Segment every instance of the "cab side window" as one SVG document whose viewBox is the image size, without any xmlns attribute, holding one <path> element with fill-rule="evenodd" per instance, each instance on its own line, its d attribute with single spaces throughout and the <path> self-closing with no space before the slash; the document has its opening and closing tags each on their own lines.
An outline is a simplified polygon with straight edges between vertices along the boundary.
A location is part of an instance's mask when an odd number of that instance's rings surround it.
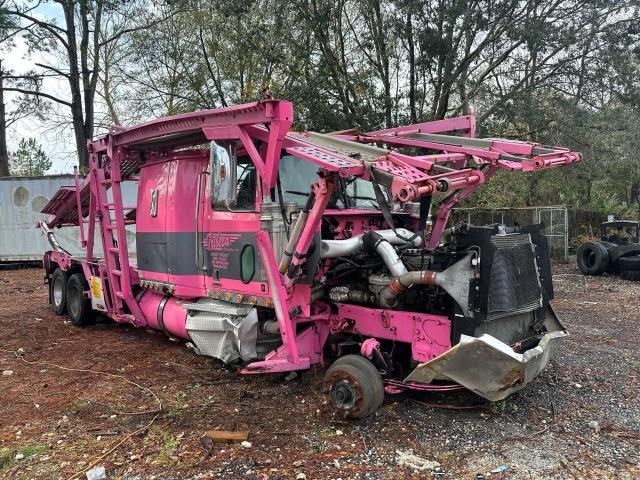
<svg viewBox="0 0 640 480">
<path fill-rule="evenodd" d="M 237 170 L 237 202 L 235 208 L 232 210 L 245 210 L 254 211 L 256 203 L 256 196 L 257 174 L 255 166 L 248 157 L 241 157 L 238 159 Z"/>
<path fill-rule="evenodd" d="M 256 207 L 257 179 L 256 169 L 249 156 L 236 157 L 236 142 L 211 142 L 210 159 L 209 168 L 210 172 L 211 204 L 214 210 L 223 211 L 237 211 L 254 212 Z"/>
</svg>

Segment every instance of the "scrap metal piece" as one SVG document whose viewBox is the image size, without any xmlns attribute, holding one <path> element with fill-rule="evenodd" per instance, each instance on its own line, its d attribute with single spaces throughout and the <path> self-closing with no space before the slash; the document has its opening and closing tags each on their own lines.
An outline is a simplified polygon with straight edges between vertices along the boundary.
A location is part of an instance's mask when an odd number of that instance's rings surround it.
<svg viewBox="0 0 640 480">
<path fill-rule="evenodd" d="M 419 364 L 404 381 L 413 382 L 429 383 L 437 379 L 451 379 L 477 394 L 492 401 L 501 400 L 526 386 L 544 369 L 556 353 L 564 339 L 568 334 L 549 306 L 546 312 L 545 324 L 548 333 L 544 334 L 537 345 L 521 354 L 514 351 L 510 346 L 487 334 L 477 337 L 462 335 L 459 343 L 446 352 L 428 362 Z"/>
<path fill-rule="evenodd" d="M 243 360 L 251 360 L 256 358 L 256 345 L 258 322 L 257 312 L 254 307 L 241 305 L 210 299 L 201 299 L 195 303 L 183 305 L 187 310 L 186 329 L 198 354 L 215 357 L 227 364 L 239 358 Z"/>
</svg>

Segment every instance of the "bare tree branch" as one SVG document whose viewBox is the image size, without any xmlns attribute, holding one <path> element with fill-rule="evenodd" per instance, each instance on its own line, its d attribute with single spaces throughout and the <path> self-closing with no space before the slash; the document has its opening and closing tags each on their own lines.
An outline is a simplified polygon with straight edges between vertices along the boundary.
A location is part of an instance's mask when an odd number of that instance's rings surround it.
<svg viewBox="0 0 640 480">
<path fill-rule="evenodd" d="M 69 102 L 61 99 L 52 95 L 48 94 L 44 92 L 37 91 L 24 89 L 16 87 L 4 87 L 3 90 L 6 91 L 11 91 L 20 93 L 28 95 L 32 95 L 40 97 L 46 98 L 60 104 L 70 107 L 73 105 Z"/>
</svg>

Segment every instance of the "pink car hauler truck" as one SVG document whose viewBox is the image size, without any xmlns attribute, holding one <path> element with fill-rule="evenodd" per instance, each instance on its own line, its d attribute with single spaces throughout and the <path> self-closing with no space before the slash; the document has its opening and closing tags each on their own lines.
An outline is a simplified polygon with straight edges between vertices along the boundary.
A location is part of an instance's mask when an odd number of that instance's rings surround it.
<svg viewBox="0 0 640 480">
<path fill-rule="evenodd" d="M 532 172 L 578 162 L 581 155 L 566 149 L 510 140 L 475 138 L 475 118 L 466 116 L 364 133 L 352 130 L 326 134 L 290 131 L 294 109 L 289 101 L 265 101 L 162 118 L 129 128 L 113 126 L 108 134 L 88 143 L 90 166 L 87 177 L 59 190 L 41 212 L 50 215 L 40 226 L 53 248 L 44 255 L 45 281 L 50 285 L 50 302 L 58 314 L 68 313 L 75 326 L 90 325 L 98 312 L 118 322 L 157 329 L 187 342 L 196 352 L 228 362 L 241 362 L 243 374 L 304 370 L 313 365 L 329 365 L 322 386 L 329 404 L 348 418 L 367 417 L 381 405 L 386 391 L 467 389 L 494 401 L 524 387 L 547 365 L 567 333 L 549 305 L 553 296 L 548 247 L 539 225 L 517 227 L 460 225 L 446 228 L 451 209 L 490 179 L 499 170 Z M 79 225 L 83 257 L 72 256 L 57 243 L 54 228 Z M 123 206 L 121 184 L 128 181 L 138 182 L 137 204 Z M 136 258 L 129 258 L 125 226 L 136 224 Z M 94 255 L 96 242 L 102 243 L 102 259 Z"/>
</svg>

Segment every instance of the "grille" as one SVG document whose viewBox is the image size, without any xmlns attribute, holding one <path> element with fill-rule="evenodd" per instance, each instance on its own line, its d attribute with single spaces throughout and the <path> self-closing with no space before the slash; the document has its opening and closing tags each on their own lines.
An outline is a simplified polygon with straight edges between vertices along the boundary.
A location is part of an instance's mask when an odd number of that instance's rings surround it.
<svg viewBox="0 0 640 480">
<path fill-rule="evenodd" d="M 492 236 L 491 242 L 495 249 L 491 269 L 487 316 L 487 321 L 519 313 L 528 312 L 540 307 L 543 303 L 542 292 L 533 246 L 529 234 L 502 235 Z"/>
</svg>

